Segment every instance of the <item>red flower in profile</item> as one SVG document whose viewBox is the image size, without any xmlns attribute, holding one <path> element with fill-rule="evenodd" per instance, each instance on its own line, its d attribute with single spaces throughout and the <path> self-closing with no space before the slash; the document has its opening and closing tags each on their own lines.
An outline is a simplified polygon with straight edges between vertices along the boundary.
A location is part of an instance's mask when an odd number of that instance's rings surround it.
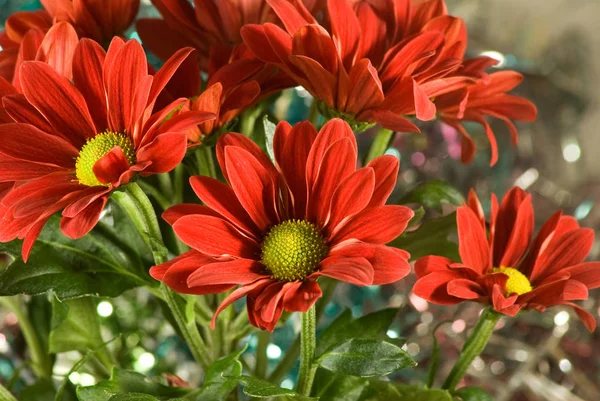
<svg viewBox="0 0 600 401">
<path fill-rule="evenodd" d="M 327 19 L 320 25 L 300 3 L 286 0 L 267 0 L 284 24 L 285 30 L 269 23 L 261 25 L 247 25 L 242 28 L 242 35 L 246 44 L 259 59 L 280 68 L 312 94 L 319 103 L 322 113 L 328 117 L 339 116 L 352 123 L 358 131 L 376 123 L 395 131 L 419 131 L 406 117 L 412 116 L 425 121 L 435 118 L 438 97 L 475 85 L 487 77 L 482 70 L 490 66 L 489 58 L 464 60 L 467 41 L 466 27 L 462 20 L 448 15 L 443 0 L 426 1 L 415 5 L 411 0 L 358 1 L 332 0 L 327 1 Z M 453 107 L 460 107 L 462 98 L 447 96 L 445 100 L 457 100 L 453 103 L 443 105 L 450 113 Z M 455 118 L 463 120 L 459 113 Z"/>
<path fill-rule="evenodd" d="M 113 37 L 118 36 L 123 36 L 125 32 L 132 24 L 139 10 L 140 0 L 40 0 L 46 10 L 56 23 L 63 21 L 71 23 L 76 29 L 80 37 L 85 38 L 89 38 L 99 43 L 104 46 L 108 46 Z"/>
<path fill-rule="evenodd" d="M 508 128 L 511 135 L 513 146 L 518 143 L 518 132 L 512 120 L 526 121 L 531 122 L 536 120 L 537 110 L 534 104 L 525 98 L 507 94 L 506 92 L 511 90 L 521 83 L 523 79 L 522 75 L 513 71 L 504 71 L 491 74 L 485 79 L 480 81 L 476 84 L 447 94 L 442 95 L 434 100 L 440 117 L 444 122 L 457 129 L 462 139 L 462 162 L 472 162 L 476 149 L 474 141 L 462 125 L 462 121 L 472 121 L 481 124 L 484 128 L 491 145 L 491 165 L 495 164 L 498 158 L 498 149 L 494 132 L 484 116 L 491 116 L 502 120 Z"/>
<path fill-rule="evenodd" d="M 115 37 L 106 53 L 99 44 L 88 39 L 81 40 L 75 50 L 72 71 L 74 84 L 47 64 L 36 61 L 24 62 L 19 72 L 23 93 L 3 97 L 4 110 L 14 122 L 0 125 L 0 183 L 16 183 L 0 202 L 0 241 L 5 242 L 24 237 L 23 256 L 25 261 L 33 244 L 49 217 L 62 209 L 61 230 L 69 237 L 78 238 L 89 232 L 97 222 L 112 189 L 130 181 L 135 174 L 147 175 L 168 172 L 181 162 L 187 149 L 186 130 L 214 116 L 208 113 L 189 112 L 175 115 L 165 122 L 165 118 L 186 100 L 182 98 L 158 113 L 152 113 L 156 99 L 176 69 L 193 49 L 182 49 L 153 76 L 148 74 L 146 57 L 140 44 L 135 41 L 124 42 Z"/>
<path fill-rule="evenodd" d="M 452 305 L 468 300 L 491 305 L 498 312 L 514 317 L 521 309 L 543 311 L 550 306 L 565 305 L 573 307 L 590 332 L 596 328 L 596 322 L 593 316 L 572 301 L 588 299 L 588 290 L 600 287 L 600 262 L 583 262 L 593 246 L 594 230 L 580 227 L 575 219 L 557 212 L 542 227 L 533 240 L 534 214 L 530 195 L 519 188 L 514 188 L 506 195 L 499 208 L 496 198 L 492 195 L 492 209 L 490 222 L 487 229 L 482 207 L 474 192 L 470 192 L 467 204 L 457 209 L 457 220 L 461 263 L 439 256 L 425 256 L 416 262 L 415 268 L 418 279 L 413 290 L 415 294 L 435 304 Z"/>
<path fill-rule="evenodd" d="M 318 277 L 324 276 L 362 286 L 393 283 L 409 273 L 408 252 L 384 246 L 403 232 L 413 215 L 412 211 L 405 206 L 384 205 L 395 185 L 399 164 L 394 156 L 381 156 L 362 168 L 356 170 L 357 144 L 348 124 L 336 118 L 326 124 L 319 133 L 308 121 L 292 127 L 284 121 L 278 125 L 273 142 L 276 165 L 247 137 L 234 133 L 223 135 L 217 145 L 217 157 L 228 186 L 212 178 L 197 176 L 190 180 L 193 189 L 206 206 L 187 204 L 172 207 L 163 216 L 173 227 L 178 237 L 193 249 L 167 263 L 153 267 L 149 273 L 176 291 L 191 294 L 219 293 L 241 286 L 231 293 L 216 311 L 213 323 L 220 312 L 236 300 L 246 296 L 250 322 L 257 327 L 272 331 L 283 311 L 307 311 L 322 294 L 317 281 Z"/>
</svg>

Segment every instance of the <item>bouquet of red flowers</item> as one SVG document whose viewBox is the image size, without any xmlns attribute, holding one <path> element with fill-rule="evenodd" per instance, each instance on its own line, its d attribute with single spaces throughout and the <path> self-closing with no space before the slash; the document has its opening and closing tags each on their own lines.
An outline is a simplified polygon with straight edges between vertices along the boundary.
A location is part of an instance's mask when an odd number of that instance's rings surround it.
<svg viewBox="0 0 600 401">
<path fill-rule="evenodd" d="M 309 400 L 468 401 L 492 399 L 482 388 L 457 388 L 469 365 L 483 350 L 499 320 L 560 305 L 571 307 L 591 332 L 596 328 L 595 318 L 575 302 L 587 299 L 589 290 L 600 287 L 600 264 L 584 261 L 592 248 L 594 232 L 557 211 L 534 236 L 534 213 L 530 194 L 515 186 L 500 203 L 492 193 L 489 214 L 472 190 L 466 198 L 441 181 L 423 184 L 395 204 L 389 201 L 399 174 L 400 160 L 388 150 L 395 135 L 420 131 L 420 122 L 437 119 L 460 134 L 463 164 L 471 162 L 477 150 L 464 122 L 481 124 L 491 145 L 490 166 L 498 160 L 498 146 L 488 118 L 503 120 L 514 144 L 519 140 L 515 121 L 534 121 L 537 108 L 528 100 L 508 93 L 522 81 L 520 73 L 505 70 L 487 73 L 497 60 L 483 56 L 468 59 L 466 23 L 450 14 L 441 0 L 151 0 L 161 16 L 135 21 L 140 40 L 126 38 L 140 8 L 137 0 L 42 0 L 43 10 L 13 13 L 0 36 L 0 247 L 11 259 L 0 277 L 1 302 L 17 314 L 31 357 L 26 369 L 49 385 L 55 400 L 68 400 L 68 380 L 52 382 L 56 354 L 76 350 L 83 355 L 67 377 L 91 367 L 97 385 L 82 384 L 72 392 L 79 401 L 233 400 L 248 397 Z M 355 318 L 346 312 L 316 335 L 316 327 L 337 282 L 360 286 L 393 284 L 411 274 L 411 263 L 418 278 L 413 293 L 440 306 L 472 301 L 486 306 L 450 373 L 438 389 L 434 384 L 438 365 L 432 360 L 427 383 L 410 384 L 386 380 L 386 375 L 416 366 L 400 339 L 385 336 L 397 313 L 387 309 Z M 204 373 L 202 381 L 189 384 L 172 375 L 162 384 L 121 368 L 114 351 L 119 338 L 105 342 L 96 311 L 99 297 L 117 297 L 133 287 L 150 294 Z M 414 258 L 416 244 L 402 234 L 434 221 L 428 209 L 445 202 L 457 206 L 445 217 L 459 237 L 450 252 L 432 242 Z M 274 374 L 266 375 L 265 354 L 271 335 L 287 321 L 297 321 L 296 341 Z M 302 87 L 313 99 L 305 120 L 292 125 L 286 121 L 288 88 Z M 48 330 L 34 324 L 33 314 L 47 306 L 51 312 L 52 325 Z M 360 150 L 356 139 L 366 130 L 377 133 L 368 151 Z M 298 358 L 299 368 L 291 386 L 280 382 Z M 258 335 L 258 346 L 247 352 L 248 337 Z M 0 388 L 0 400 L 15 400 L 6 388 Z"/>
</svg>

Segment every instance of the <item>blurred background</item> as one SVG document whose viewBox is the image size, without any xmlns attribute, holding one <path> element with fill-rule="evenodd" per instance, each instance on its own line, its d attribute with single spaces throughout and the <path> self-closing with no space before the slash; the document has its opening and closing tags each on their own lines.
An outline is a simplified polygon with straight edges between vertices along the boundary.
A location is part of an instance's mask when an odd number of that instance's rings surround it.
<svg viewBox="0 0 600 401">
<path fill-rule="evenodd" d="M 494 126 L 500 148 L 500 159 L 495 167 L 489 168 L 489 145 L 482 130 L 476 125 L 467 127 L 477 141 L 479 150 L 473 163 L 467 167 L 459 162 L 460 144 L 456 132 L 435 122 L 423 126 L 428 135 L 401 135 L 396 137 L 393 152 L 401 158 L 401 174 L 397 191 L 398 196 L 419 183 L 434 178 L 445 179 L 465 193 L 473 187 L 484 201 L 492 191 L 500 196 L 515 184 L 533 193 L 538 227 L 559 208 L 578 219 L 581 225 L 596 229 L 600 222 L 600 160 L 598 156 L 600 117 L 600 32 L 597 28 L 600 14 L 600 0 L 446 0 L 451 13 L 466 20 L 469 31 L 471 56 L 483 54 L 499 59 L 498 67 L 520 71 L 527 77 L 516 93 L 534 101 L 540 111 L 537 123 L 519 125 L 520 141 L 518 148 L 511 147 L 508 133 L 501 122 L 495 121 Z M 466 384 L 483 386 L 500 401 L 595 401 L 600 399 L 600 331 L 589 334 L 570 310 L 553 309 L 544 314 L 524 313 L 517 319 L 505 320 L 483 355 L 474 362 L 465 380 Z M 340 286 L 325 311 L 326 319 L 331 320 L 347 306 L 357 315 L 389 306 L 402 307 L 389 337 L 407 337 L 407 350 L 420 364 L 419 368 L 402 372 L 393 378 L 406 382 L 425 378 L 432 347 L 432 330 L 439 322 L 449 320 L 437 332 L 443 355 L 442 378 L 448 372 L 481 308 L 477 305 L 439 308 L 409 293 L 415 278 L 411 277 L 394 286 L 362 289 Z M 99 301 L 97 311 L 105 321 L 106 339 L 122 332 L 126 346 L 123 357 L 126 367 L 153 375 L 174 374 L 191 383 L 197 382 L 200 374 L 185 348 L 162 318 L 161 313 L 149 294 L 139 290 L 129 292 L 118 299 Z M 29 378 L 23 368 L 24 342 L 18 329 L 18 317 L 0 309 L 0 380 L 16 388 L 27 387 Z M 266 352 L 273 366 L 280 361 L 292 341 L 297 322 L 291 320 L 277 331 Z M 286 94 L 296 110 L 287 118 L 293 120 L 304 114 L 312 99 L 299 87 Z M 36 1 L 0 0 L 0 25 L 13 11 L 39 8 Z M 61 354 L 55 374 L 64 375 L 79 355 Z M 594 291 L 583 307 L 600 317 L 600 291 Z M 73 384 L 94 384 L 93 375 L 82 373 L 69 378 Z M 142 0 L 141 16 L 155 13 L 148 0 Z M 600 235 L 589 258 L 597 260 L 600 255 Z M 368 133 L 359 139 L 366 150 L 371 139 Z M 283 386 L 293 386 L 292 377 L 283 378 Z M 253 348 L 258 340 L 251 335 L 247 339 Z"/>
</svg>

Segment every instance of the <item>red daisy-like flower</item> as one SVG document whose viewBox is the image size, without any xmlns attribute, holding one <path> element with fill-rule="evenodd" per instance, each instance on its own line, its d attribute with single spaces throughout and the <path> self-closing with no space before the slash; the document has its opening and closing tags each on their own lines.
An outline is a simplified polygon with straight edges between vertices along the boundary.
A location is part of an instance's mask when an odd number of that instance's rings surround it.
<svg viewBox="0 0 600 401">
<path fill-rule="evenodd" d="M 81 38 L 89 38 L 103 45 L 108 45 L 114 36 L 122 36 L 133 22 L 138 12 L 140 4 L 140 0 L 40 0 L 46 10 L 56 23 L 63 21 L 71 23 L 76 29 Z"/>
<path fill-rule="evenodd" d="M 167 263 L 153 267 L 149 273 L 176 291 L 191 294 L 220 293 L 240 286 L 220 305 L 213 319 L 213 326 L 218 313 L 238 299 L 246 296 L 250 322 L 257 327 L 272 331 L 283 311 L 307 311 L 322 294 L 317 281 L 318 277 L 325 276 L 361 286 L 392 283 L 409 274 L 408 253 L 385 245 L 403 232 L 414 213 L 408 207 L 384 204 L 395 186 L 399 164 L 394 156 L 383 156 L 356 170 L 357 144 L 349 124 L 334 118 L 318 132 L 310 123 L 304 122 L 292 127 L 284 121 L 278 125 L 273 142 L 276 165 L 247 137 L 234 133 L 223 135 L 217 145 L 217 157 L 228 185 L 211 178 L 198 176 L 190 180 L 193 189 L 206 206 L 187 204 L 172 207 L 163 216 L 173 227 L 178 237 L 193 249 Z"/>
<path fill-rule="evenodd" d="M 23 258 L 27 259 L 30 250 L 39 233 L 52 214 L 62 210 L 61 230 L 69 237 L 78 238 L 89 232 L 97 222 L 112 189 L 130 181 L 135 174 L 147 175 L 168 172 L 180 163 L 187 149 L 186 130 L 214 116 L 209 113 L 192 112 L 177 114 L 164 121 L 185 99 L 177 101 L 158 113 L 152 113 L 156 99 L 176 69 L 193 49 L 182 49 L 154 75 L 148 74 L 146 57 L 140 43 L 115 38 L 106 53 L 94 40 L 82 39 L 74 50 L 73 83 L 45 63 L 34 61 L 23 63 L 19 73 L 23 94 L 4 96 L 3 103 L 6 112 L 14 122 L 0 125 L 0 183 L 16 183 L 0 202 L 0 241 L 4 242 L 23 237 Z"/>
<path fill-rule="evenodd" d="M 516 146 L 518 139 L 518 132 L 512 120 L 526 121 L 530 122 L 535 121 L 537 114 L 537 107 L 527 99 L 505 93 L 514 88 L 522 82 L 523 76 L 515 71 L 504 71 L 491 74 L 476 84 L 456 91 L 439 96 L 434 100 L 440 117 L 443 121 L 456 129 L 460 133 L 462 140 L 462 162 L 471 162 L 476 151 L 475 142 L 462 125 L 462 121 L 472 121 L 481 124 L 484 128 L 491 145 L 491 157 L 490 164 L 494 165 L 498 158 L 498 149 L 494 132 L 484 116 L 490 116 L 502 120 L 506 125 L 511 135 L 512 143 Z"/>
<path fill-rule="evenodd" d="M 464 60 L 467 41 L 466 27 L 461 19 L 449 16 L 442 0 L 431 0 L 415 4 L 410 0 L 359 1 L 343 0 L 328 0 L 326 18 L 321 24 L 298 2 L 294 4 L 287 0 L 267 0 L 284 24 L 286 30 L 269 23 L 243 26 L 242 33 L 245 43 L 258 58 L 280 68 L 312 94 L 320 104 L 322 113 L 328 117 L 339 116 L 352 123 L 356 129 L 361 130 L 375 123 L 395 131 L 420 131 L 405 117 L 412 116 L 424 121 L 433 119 L 436 115 L 437 97 L 471 86 L 488 77 L 480 69 L 490 65 L 490 58 Z M 451 106 L 458 107 L 464 98 L 457 99 L 455 95 L 444 100 L 456 99 L 455 103 L 443 105 L 451 112 Z"/>
<path fill-rule="evenodd" d="M 113 36 L 122 36 L 132 23 L 139 9 L 139 0 L 41 0 L 46 10 L 26 11 L 14 13 L 7 19 L 5 30 L 0 33 L 0 76 L 9 81 L 13 81 L 13 76 L 18 69 L 18 61 L 24 61 L 23 56 L 28 60 L 34 59 L 35 52 L 46 32 L 52 27 L 53 23 L 68 22 L 74 26 L 79 37 L 90 38 L 104 45 L 108 45 Z M 26 46 L 25 50 L 21 49 L 22 43 Z"/>
<path fill-rule="evenodd" d="M 530 195 L 519 188 L 514 188 L 506 195 L 500 207 L 493 195 L 490 224 L 486 225 L 482 207 L 474 192 L 470 192 L 467 204 L 457 209 L 457 219 L 461 264 L 441 256 L 425 256 L 416 262 L 415 268 L 418 279 L 413 289 L 414 293 L 430 302 L 442 305 L 452 305 L 468 300 L 491 305 L 498 312 L 514 317 L 522 309 L 543 311 L 550 306 L 565 305 L 573 307 L 590 332 L 596 328 L 596 322 L 593 316 L 572 301 L 587 300 L 588 290 L 600 287 L 600 262 L 583 262 L 593 246 L 594 230 L 580 227 L 575 219 L 557 212 L 542 227 L 536 237 L 532 239 L 534 227 L 534 214 Z"/>
</svg>

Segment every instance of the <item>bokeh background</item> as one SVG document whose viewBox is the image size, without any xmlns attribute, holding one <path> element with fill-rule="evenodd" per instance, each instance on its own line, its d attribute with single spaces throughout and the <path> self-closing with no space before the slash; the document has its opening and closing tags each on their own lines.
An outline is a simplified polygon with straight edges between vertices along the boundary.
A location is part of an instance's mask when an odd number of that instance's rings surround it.
<svg viewBox="0 0 600 401">
<path fill-rule="evenodd" d="M 494 125 L 500 148 L 500 160 L 494 168 L 489 167 L 489 146 L 481 129 L 475 125 L 469 128 L 476 138 L 479 150 L 472 165 L 466 166 L 459 163 L 460 147 L 458 134 L 435 122 L 423 126 L 428 135 L 399 135 L 394 142 L 394 151 L 401 159 L 401 173 L 397 191 L 398 196 L 418 183 L 434 178 L 445 179 L 465 192 L 473 187 L 484 200 L 491 191 L 501 195 L 514 184 L 533 192 L 538 226 L 559 208 L 578 219 L 581 225 L 596 229 L 600 223 L 600 156 L 600 29 L 600 0 L 446 0 L 450 12 L 465 19 L 469 29 L 471 55 L 485 54 L 500 60 L 498 67 L 521 71 L 527 77 L 517 92 L 533 100 L 539 108 L 538 122 L 520 125 L 520 142 L 517 148 L 510 146 L 508 134 L 501 123 Z M 466 378 L 466 384 L 483 386 L 500 401 L 596 401 L 600 399 L 600 332 L 590 334 L 569 310 L 553 309 L 544 314 L 522 313 L 518 319 L 504 320 L 483 355 L 475 360 Z M 325 320 L 331 320 L 347 306 L 357 315 L 389 306 L 401 307 L 397 320 L 388 336 L 408 338 L 406 349 L 420 364 L 420 368 L 399 373 L 393 379 L 408 382 L 424 378 L 431 354 L 433 329 L 440 321 L 449 321 L 436 332 L 443 353 L 441 378 L 448 372 L 481 308 L 476 305 L 439 308 L 409 293 L 414 281 L 412 277 L 394 286 L 362 289 L 339 286 L 325 313 Z M 121 332 L 125 343 L 119 358 L 125 366 L 152 375 L 175 374 L 192 383 L 199 381 L 200 374 L 184 346 L 165 322 L 157 305 L 149 294 L 139 290 L 129 292 L 117 299 L 99 301 L 98 312 L 103 318 L 107 339 Z M 0 309 L 0 380 L 16 389 L 24 388 L 32 381 L 23 365 L 25 351 L 16 316 Z M 267 350 L 272 366 L 284 358 L 298 324 L 291 318 L 284 328 L 277 330 Z M 294 107 L 287 117 L 291 121 L 301 118 L 311 101 L 306 92 L 299 87 L 285 95 Z M 19 10 L 40 8 L 36 0 L 0 0 L 0 28 L 8 15 Z M 75 353 L 60 355 L 54 374 L 60 379 L 80 356 Z M 584 307 L 600 317 L 600 291 L 594 291 Z M 94 376 L 83 373 L 68 378 L 75 384 L 94 384 Z M 142 0 L 140 15 L 156 14 L 148 0 Z M 596 259 L 600 256 L 599 236 L 589 258 Z M 360 138 L 361 145 L 367 148 L 370 137 L 367 133 Z M 293 377 L 285 377 L 282 386 L 293 386 Z M 247 338 L 251 348 L 257 345 L 255 335 Z"/>
</svg>

